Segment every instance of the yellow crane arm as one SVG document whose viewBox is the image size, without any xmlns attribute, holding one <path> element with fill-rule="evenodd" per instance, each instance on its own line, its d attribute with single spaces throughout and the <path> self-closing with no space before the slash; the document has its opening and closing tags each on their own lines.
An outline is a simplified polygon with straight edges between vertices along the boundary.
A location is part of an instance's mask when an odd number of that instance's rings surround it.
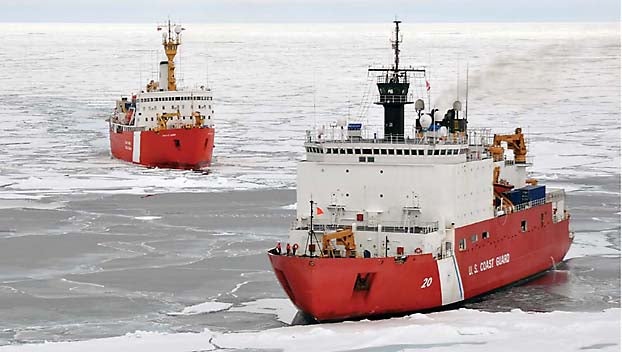
<svg viewBox="0 0 622 352">
<path fill-rule="evenodd" d="M 335 249 L 332 245 L 331 240 L 335 239 L 338 245 L 344 245 L 346 250 L 346 257 L 354 257 L 356 254 L 356 246 L 354 236 L 352 229 L 345 229 L 333 233 L 329 233 L 322 236 L 322 248 L 323 256 L 334 256 L 334 251 Z"/>
<path fill-rule="evenodd" d="M 495 161 L 503 160 L 503 154 L 504 150 L 501 146 L 501 142 L 506 142 L 509 148 L 513 150 L 515 158 L 515 163 L 526 163 L 527 148 L 524 139 L 521 128 L 516 128 L 515 133 L 507 135 L 494 135 L 493 145 L 489 149 Z"/>
</svg>

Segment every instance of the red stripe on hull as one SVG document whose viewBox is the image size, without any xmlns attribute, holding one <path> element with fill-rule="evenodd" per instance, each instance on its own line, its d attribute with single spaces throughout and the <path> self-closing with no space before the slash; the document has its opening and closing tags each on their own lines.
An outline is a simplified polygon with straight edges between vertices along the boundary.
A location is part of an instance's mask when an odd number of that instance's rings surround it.
<svg viewBox="0 0 622 352">
<path fill-rule="evenodd" d="M 111 155 L 117 158 L 126 161 L 151 167 L 175 168 L 184 169 L 198 169 L 207 166 L 211 163 L 214 140 L 214 128 L 193 128 L 191 129 L 171 129 L 159 132 L 145 131 L 140 131 L 140 151 L 138 160 L 134 160 L 134 132 L 130 131 L 116 132 L 111 129 L 110 134 Z"/>
<path fill-rule="evenodd" d="M 443 304 L 437 261 L 431 254 L 408 256 L 403 264 L 398 262 L 392 257 L 382 258 L 313 258 L 268 254 L 278 280 L 294 304 L 302 311 L 321 321 L 366 317 L 376 315 L 401 314 L 439 307 Z M 466 250 L 455 252 L 465 300 L 507 285 L 546 270 L 563 259 L 571 243 L 568 226 L 569 220 L 553 224 L 550 203 L 530 209 L 456 229 L 456 244 L 464 237 L 468 241 Z M 355 290 L 355 284 L 358 275 L 373 273 L 368 290 Z M 521 232 L 521 220 L 527 220 L 528 231 Z M 469 266 L 478 265 L 478 272 L 469 274 Z M 471 244 L 471 235 L 477 233 L 479 240 Z M 424 289 L 426 278 L 432 277 L 431 285 Z M 488 239 L 482 239 L 481 235 L 485 230 L 491 235 Z"/>
<path fill-rule="evenodd" d="M 316 258 L 274 255 L 270 254 L 269 258 L 279 281 L 293 303 L 301 310 L 321 321 L 336 320 L 385 314 L 393 314 L 441 306 L 441 292 L 436 262 L 430 254 L 408 256 L 402 264 L 393 258 Z M 369 273 L 368 290 L 360 286 L 356 288 L 357 276 L 363 278 Z M 425 278 L 432 277 L 431 286 L 422 288 Z"/>
</svg>

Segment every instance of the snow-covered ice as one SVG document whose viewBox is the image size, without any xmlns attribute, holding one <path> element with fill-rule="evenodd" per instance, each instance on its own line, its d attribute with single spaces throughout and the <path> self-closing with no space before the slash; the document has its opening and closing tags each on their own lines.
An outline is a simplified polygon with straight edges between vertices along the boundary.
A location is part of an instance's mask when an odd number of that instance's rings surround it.
<svg viewBox="0 0 622 352">
<path fill-rule="evenodd" d="M 475 310 L 461 309 L 459 310 L 425 314 L 415 314 L 407 317 L 373 321 L 366 321 L 286 327 L 260 331 L 220 333 L 207 330 L 200 333 L 184 333 L 172 334 L 145 332 L 136 332 L 117 337 L 74 342 L 54 342 L 39 344 L 7 346 L 0 347 L 0 352 L 79 352 L 88 351 L 93 352 L 117 350 L 131 352 L 185 352 L 221 349 L 243 350 L 248 349 L 277 349 L 285 351 L 416 351 L 421 350 L 438 352 L 505 351 L 522 351 L 539 352 L 562 351 L 566 352 L 592 350 L 611 352 L 620 350 L 620 309 L 610 309 L 595 313 L 578 312 L 527 313 L 519 310 L 499 313 L 488 313 Z"/>
<path fill-rule="evenodd" d="M 167 314 L 172 316 L 179 315 L 194 315 L 203 314 L 225 310 L 229 309 L 233 305 L 229 303 L 217 302 L 211 301 L 213 302 L 206 302 L 184 308 L 181 312 L 172 312 Z"/>
</svg>

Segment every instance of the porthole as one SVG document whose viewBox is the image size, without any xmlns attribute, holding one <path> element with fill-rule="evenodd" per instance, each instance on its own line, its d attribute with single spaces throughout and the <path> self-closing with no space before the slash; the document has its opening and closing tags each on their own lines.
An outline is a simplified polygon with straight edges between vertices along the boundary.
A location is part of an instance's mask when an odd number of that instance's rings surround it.
<svg viewBox="0 0 622 352">
<path fill-rule="evenodd" d="M 382 174 L 383 174 L 383 170 L 380 170 L 379 173 Z"/>
<path fill-rule="evenodd" d="M 378 195 L 381 197 L 379 198 L 383 198 L 383 194 Z"/>
<path fill-rule="evenodd" d="M 349 169 L 346 169 L 345 172 L 348 173 L 349 173 Z"/>
</svg>

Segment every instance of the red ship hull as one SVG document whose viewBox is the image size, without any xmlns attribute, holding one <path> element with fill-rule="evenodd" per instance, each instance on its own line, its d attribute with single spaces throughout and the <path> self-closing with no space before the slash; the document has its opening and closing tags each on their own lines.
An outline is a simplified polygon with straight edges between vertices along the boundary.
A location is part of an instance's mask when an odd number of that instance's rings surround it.
<svg viewBox="0 0 622 352">
<path fill-rule="evenodd" d="M 442 265 L 431 254 L 411 255 L 401 260 L 393 257 L 379 258 L 315 258 L 269 254 L 270 260 L 279 282 L 297 308 L 320 321 L 329 321 L 383 315 L 404 314 L 434 308 L 468 299 L 486 293 L 545 271 L 563 260 L 571 244 L 568 219 L 556 223 L 552 222 L 552 205 L 548 203 L 530 209 L 459 228 L 455 230 L 456 244 L 462 239 L 467 239 L 467 249 L 456 252 L 450 266 Z M 443 276 L 458 274 L 455 296 L 459 298 L 448 301 L 450 285 L 442 284 Z M 485 231 L 491 236 L 471 244 L 471 234 L 480 234 Z M 525 219 L 528 225 L 526 231 L 522 231 L 521 223 Z"/>
<path fill-rule="evenodd" d="M 110 137 L 111 153 L 113 157 L 126 161 L 150 167 L 186 169 L 199 169 L 210 165 L 214 143 L 214 128 L 203 127 L 205 128 L 175 129 L 170 129 L 158 132 L 152 131 L 117 131 L 113 127 L 110 131 Z"/>
</svg>

